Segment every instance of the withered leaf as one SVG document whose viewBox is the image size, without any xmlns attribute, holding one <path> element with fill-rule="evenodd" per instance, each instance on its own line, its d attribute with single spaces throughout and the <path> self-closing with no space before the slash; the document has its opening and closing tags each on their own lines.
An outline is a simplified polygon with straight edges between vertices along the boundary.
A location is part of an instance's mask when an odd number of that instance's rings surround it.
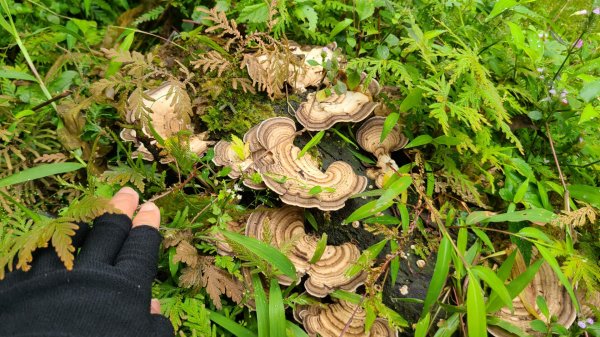
<svg viewBox="0 0 600 337">
<path fill-rule="evenodd" d="M 199 261 L 199 257 L 196 248 L 191 244 L 187 241 L 182 241 L 177 245 L 176 252 L 173 258 L 173 262 L 182 262 L 186 264 L 191 267 L 196 267 Z"/>
</svg>

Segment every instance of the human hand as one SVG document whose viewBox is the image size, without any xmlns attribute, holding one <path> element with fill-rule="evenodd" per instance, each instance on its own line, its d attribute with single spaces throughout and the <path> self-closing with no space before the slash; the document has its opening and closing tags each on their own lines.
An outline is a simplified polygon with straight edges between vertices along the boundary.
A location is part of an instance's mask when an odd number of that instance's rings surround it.
<svg viewBox="0 0 600 337">
<path fill-rule="evenodd" d="M 72 271 L 67 271 L 51 247 L 36 252 L 30 272 L 16 271 L 7 274 L 6 279 L 0 282 L 0 336 L 78 336 L 86 337 L 107 336 L 114 337 L 145 336 L 160 337 L 173 336 L 173 329 L 168 319 L 159 315 L 160 307 L 157 300 L 151 300 L 151 286 L 157 270 L 158 250 L 161 239 L 158 229 L 160 222 L 160 210 L 152 203 L 144 203 L 133 218 L 140 199 L 133 189 L 127 187 L 119 190 L 110 203 L 124 214 L 105 214 L 96 219 L 91 231 L 87 225 L 81 225 L 73 239 L 73 245 L 77 248 L 81 247 Z"/>
</svg>

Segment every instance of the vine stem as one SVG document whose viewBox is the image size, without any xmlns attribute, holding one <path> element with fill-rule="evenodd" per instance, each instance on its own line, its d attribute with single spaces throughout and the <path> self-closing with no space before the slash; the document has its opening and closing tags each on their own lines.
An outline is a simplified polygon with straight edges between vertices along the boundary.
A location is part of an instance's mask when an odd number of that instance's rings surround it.
<svg viewBox="0 0 600 337">
<path fill-rule="evenodd" d="M 564 191 L 564 207 L 565 211 L 570 212 L 570 201 L 569 203 L 570 195 L 566 183 L 566 181 L 561 169 L 560 163 L 559 163 L 555 149 L 553 140 L 549 126 L 548 122 L 545 123 L 547 136 L 548 137 L 552 153 L 559 175 Z"/>
</svg>

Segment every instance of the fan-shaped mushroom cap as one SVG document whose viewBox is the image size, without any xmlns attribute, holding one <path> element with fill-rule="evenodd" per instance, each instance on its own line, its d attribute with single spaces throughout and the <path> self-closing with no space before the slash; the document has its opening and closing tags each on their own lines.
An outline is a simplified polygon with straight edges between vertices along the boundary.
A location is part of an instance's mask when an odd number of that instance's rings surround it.
<svg viewBox="0 0 600 337">
<path fill-rule="evenodd" d="M 324 78 L 324 69 L 320 64 L 333 59 L 333 51 L 338 46 L 334 43 L 324 47 L 320 46 L 307 46 L 303 47 L 295 46 L 290 48 L 293 54 L 297 55 L 303 58 L 303 65 L 295 74 L 291 72 L 291 76 L 288 81 L 298 92 L 305 92 L 307 87 L 318 86 Z M 319 63 L 319 65 L 311 65 L 311 60 Z"/>
<path fill-rule="evenodd" d="M 212 160 L 215 165 L 232 167 L 228 175 L 230 178 L 235 179 L 239 178 L 244 173 L 250 175 L 256 171 L 252 168 L 253 164 L 252 156 L 249 154 L 247 158 L 241 159 L 235 151 L 234 151 L 231 143 L 227 141 L 221 140 L 214 147 L 214 156 Z M 243 184 L 254 189 L 263 189 L 267 187 L 264 184 L 256 183 L 249 178 L 243 179 Z"/>
<path fill-rule="evenodd" d="M 402 148 L 408 143 L 408 139 L 402 134 L 399 126 L 395 125 L 384 140 L 381 142 L 380 140 L 386 118 L 384 117 L 375 116 L 366 121 L 358 130 L 356 136 L 359 145 L 365 150 L 378 156 L 385 154 L 389 154 Z"/>
<path fill-rule="evenodd" d="M 313 92 L 307 96 L 307 101 L 301 104 L 295 115 L 299 122 L 301 124 L 309 130 L 323 130 L 328 129 L 338 122 L 358 122 L 363 120 L 371 114 L 378 104 L 373 102 L 368 96 L 360 92 L 349 91 L 344 94 L 340 95 L 333 93 L 323 101 L 316 100 L 317 95 Z"/>
<path fill-rule="evenodd" d="M 323 337 L 339 337 L 344 330 L 344 337 L 388 337 L 397 336 L 397 332 L 393 330 L 385 320 L 378 318 L 373 325 L 371 331 L 365 332 L 366 311 L 355 304 L 341 300 L 337 301 L 337 302 L 323 306 L 299 306 L 295 312 L 295 316 L 303 325 L 309 336 L 313 337 L 319 335 Z"/>
<path fill-rule="evenodd" d="M 362 192 L 366 187 L 367 181 L 365 177 L 356 175 L 349 164 L 339 161 L 332 163 L 325 172 L 320 171 L 318 164 L 314 158 L 308 154 L 298 158 L 301 150 L 293 144 L 296 131 L 294 121 L 285 117 L 275 117 L 262 122 L 255 131 L 256 141 L 270 153 L 260 160 L 255 162 L 258 171 L 261 175 L 265 184 L 272 190 L 280 195 L 281 200 L 287 204 L 306 208 L 316 207 L 322 210 L 336 210 L 342 208 L 349 197 L 354 194 Z M 321 187 L 321 193 L 310 194 L 310 190 L 317 186 Z M 254 140 L 250 143 L 252 148 Z"/>
<path fill-rule="evenodd" d="M 362 271 L 352 277 L 346 276 L 346 271 L 357 261 L 360 256 L 360 252 L 357 246 L 351 243 L 346 243 L 340 246 L 327 246 L 319 261 L 312 265 L 307 272 L 310 276 L 304 284 L 308 293 L 316 297 L 325 297 L 334 290 L 341 289 L 348 291 L 354 291 L 365 282 L 367 274 Z"/>
<path fill-rule="evenodd" d="M 544 297 L 549 309 L 550 315 L 557 317 L 557 323 L 562 325 L 568 328 L 575 320 L 576 316 L 575 308 L 568 293 L 561 284 L 554 272 L 548 264 L 544 262 L 538 271 L 533 280 L 513 301 L 514 312 L 512 314 L 508 308 L 503 308 L 495 314 L 495 316 L 514 325 L 523 331 L 533 336 L 544 336 L 531 328 L 530 323 L 537 318 L 528 311 L 524 303 L 528 303 L 530 307 L 534 307 L 539 317 L 544 317 L 536 306 L 536 298 L 538 295 Z M 497 337 L 511 337 L 517 336 L 497 326 L 490 325 L 487 330 L 493 335 Z M 523 259 L 517 259 L 515 262 L 516 269 L 525 270 Z M 519 274 L 513 268 L 513 277 Z M 522 268 L 517 266 L 521 264 Z M 546 320 L 549 318 L 541 318 Z"/>
</svg>

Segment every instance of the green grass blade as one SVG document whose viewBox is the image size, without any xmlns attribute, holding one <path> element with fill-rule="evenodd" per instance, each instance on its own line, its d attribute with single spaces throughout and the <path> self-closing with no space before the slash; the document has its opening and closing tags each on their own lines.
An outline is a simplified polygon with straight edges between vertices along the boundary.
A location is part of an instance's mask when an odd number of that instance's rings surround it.
<svg viewBox="0 0 600 337">
<path fill-rule="evenodd" d="M 258 274 L 254 274 L 252 277 L 252 282 L 254 291 L 254 295 L 256 310 L 258 329 L 258 337 L 269 337 L 269 308 L 267 298 L 262 283 Z"/>
<path fill-rule="evenodd" d="M 281 290 L 277 279 L 273 278 L 270 283 L 269 296 L 269 326 L 270 336 L 286 336 L 286 328 L 287 322 L 285 316 L 285 310 Z"/>
<path fill-rule="evenodd" d="M 559 264 L 555 258 L 546 247 L 542 246 L 541 244 L 535 243 L 535 244 L 543 258 L 549 265 L 553 270 L 560 281 L 567 291 L 574 305 L 577 312 L 579 312 L 580 309 L 578 301 L 574 293 L 573 288 L 567 277 L 562 272 Z"/>
<path fill-rule="evenodd" d="M 458 313 L 454 313 L 450 318 L 446 319 L 442 326 L 439 327 L 434 336 L 435 337 L 452 337 L 456 331 L 458 327 L 460 320 L 460 314 Z"/>
<path fill-rule="evenodd" d="M 397 123 L 400 116 L 399 113 L 390 113 L 386 118 L 383 126 L 382 133 L 380 136 L 380 142 L 383 142 L 392 130 Z"/>
<path fill-rule="evenodd" d="M 416 323 L 415 332 L 414 336 L 417 337 L 425 337 L 427 333 L 429 327 L 430 319 L 430 313 L 428 312 L 427 314 Z"/>
<path fill-rule="evenodd" d="M 527 285 L 531 282 L 544 261 L 543 259 L 539 259 L 534 263 L 529 266 L 526 270 L 510 282 L 506 287 L 512 299 L 519 295 Z M 486 311 L 489 313 L 493 313 L 499 310 L 502 306 L 502 301 L 497 294 L 493 293 L 490 297 Z"/>
<path fill-rule="evenodd" d="M 383 194 L 377 201 L 375 207 L 378 208 L 390 203 L 394 201 L 395 198 L 403 192 L 407 190 L 412 183 L 412 178 L 409 176 L 403 176 L 398 179 L 385 188 Z"/>
<path fill-rule="evenodd" d="M 269 263 L 278 270 L 293 280 L 297 278 L 295 268 L 291 261 L 285 255 L 275 248 L 257 239 L 231 232 L 222 230 L 222 233 L 227 239 L 243 246 L 256 255 Z"/>
<path fill-rule="evenodd" d="M 81 163 L 65 162 L 63 163 L 58 163 L 44 164 L 21 171 L 4 178 L 0 180 L 0 188 L 33 180 L 53 175 L 75 171 L 84 167 Z"/>
<path fill-rule="evenodd" d="M 308 334 L 301 328 L 297 325 L 292 322 L 288 321 L 286 322 L 287 326 L 287 330 L 288 334 L 285 336 L 302 337 L 308 337 Z"/>
<path fill-rule="evenodd" d="M 448 275 L 450 265 L 451 257 L 454 253 L 449 240 L 445 235 L 441 241 L 438 251 L 435 268 L 431 281 L 429 285 L 424 304 L 421 316 L 424 316 L 431 308 L 431 307 L 437 300 L 442 290 Z"/>
<path fill-rule="evenodd" d="M 211 321 L 212 321 L 233 334 L 234 336 L 241 337 L 257 337 L 257 335 L 253 332 L 234 321 L 229 318 L 222 315 L 216 312 L 206 309 L 209 313 L 209 317 Z"/>
<path fill-rule="evenodd" d="M 305 155 L 307 151 L 311 149 L 313 147 L 319 144 L 325 133 L 325 131 L 323 130 L 317 133 L 302 149 L 298 155 L 298 159 Z"/>
<path fill-rule="evenodd" d="M 470 271 L 469 273 L 469 283 L 467 289 L 467 299 L 466 303 L 467 315 L 467 325 L 469 336 L 480 336 L 482 337 L 487 336 L 487 324 L 485 306 L 483 294 L 479 281 Z"/>
<path fill-rule="evenodd" d="M 328 237 L 326 233 L 323 233 L 317 244 L 316 249 L 310 261 L 308 262 L 311 264 L 317 263 L 319 261 L 323 254 L 326 248 L 327 243 L 327 239 Z"/>
<path fill-rule="evenodd" d="M 492 290 L 496 293 L 506 306 L 512 310 L 513 309 L 512 300 L 511 296 L 503 282 L 492 270 L 487 267 L 481 266 L 476 266 L 471 268 L 472 272 L 490 286 Z"/>
</svg>

